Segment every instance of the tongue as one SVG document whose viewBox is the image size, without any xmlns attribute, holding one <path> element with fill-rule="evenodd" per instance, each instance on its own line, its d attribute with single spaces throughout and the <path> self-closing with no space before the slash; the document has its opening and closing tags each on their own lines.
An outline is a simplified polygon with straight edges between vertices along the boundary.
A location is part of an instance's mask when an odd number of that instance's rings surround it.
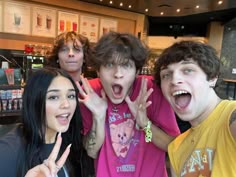
<svg viewBox="0 0 236 177">
<path fill-rule="evenodd" d="M 122 97 L 122 87 L 119 85 L 115 85 L 111 88 L 113 89 L 113 94 L 114 98 L 119 99 Z"/>
<path fill-rule="evenodd" d="M 187 107 L 190 102 L 191 96 L 189 94 L 186 94 L 178 96 L 177 95 L 175 103 L 180 107 L 183 108 Z"/>
<path fill-rule="evenodd" d="M 119 85 L 115 85 L 114 87 L 113 85 L 113 92 L 116 94 L 120 94 L 121 92 L 121 87 Z"/>
</svg>

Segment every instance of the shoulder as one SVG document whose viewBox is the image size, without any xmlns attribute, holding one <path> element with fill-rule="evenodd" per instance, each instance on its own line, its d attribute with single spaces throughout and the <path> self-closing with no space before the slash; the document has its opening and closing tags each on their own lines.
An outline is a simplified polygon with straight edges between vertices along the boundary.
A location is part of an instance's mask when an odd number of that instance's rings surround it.
<svg viewBox="0 0 236 177">
<path fill-rule="evenodd" d="M 4 174 L 4 176 L 14 176 L 13 173 L 15 173 L 14 169 L 16 169 L 16 165 L 19 153 L 24 149 L 23 146 L 23 141 L 22 137 L 21 128 L 19 127 L 15 127 L 9 131 L 3 133 L 5 134 L 0 137 L 0 168 L 1 174 Z M 9 174 L 11 173 L 12 175 Z"/>
<path fill-rule="evenodd" d="M 182 143 L 185 139 L 187 136 L 191 136 L 190 131 L 190 129 L 187 130 L 183 133 L 178 135 L 173 141 L 169 143 L 168 148 L 168 153 L 176 152 L 178 150 Z"/>
<path fill-rule="evenodd" d="M 98 93 L 102 88 L 102 84 L 101 83 L 100 78 L 96 78 L 92 79 L 88 80 L 88 81 L 90 85 L 93 89 L 94 91 Z"/>
<path fill-rule="evenodd" d="M 99 78 L 95 78 L 93 79 L 89 79 L 88 81 L 90 85 L 95 86 L 101 85 L 101 83 Z"/>
<path fill-rule="evenodd" d="M 1 131 L 0 140 L 0 152 L 2 155 L 3 151 L 2 150 L 14 152 L 18 147 L 22 145 L 23 141 L 22 134 L 22 129 L 20 125 L 19 124 L 15 124 L 13 125 L 1 125 L 0 129 Z"/>
</svg>

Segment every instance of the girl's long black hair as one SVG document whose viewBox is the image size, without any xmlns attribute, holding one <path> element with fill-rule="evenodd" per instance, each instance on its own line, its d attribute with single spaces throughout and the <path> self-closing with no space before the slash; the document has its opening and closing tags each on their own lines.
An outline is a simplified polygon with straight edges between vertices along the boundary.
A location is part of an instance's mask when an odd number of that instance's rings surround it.
<svg viewBox="0 0 236 177">
<path fill-rule="evenodd" d="M 73 85 L 77 95 L 78 93 L 78 89 L 71 77 L 65 72 L 59 69 L 55 68 L 45 68 L 37 71 L 29 78 L 24 88 L 23 99 L 22 121 L 23 123 L 23 136 L 25 148 L 25 151 L 20 154 L 19 159 L 17 174 L 18 177 L 24 177 L 28 170 L 39 164 L 43 162 L 44 159 L 39 159 L 41 158 L 39 152 L 43 145 L 44 145 L 45 139 L 46 122 L 45 117 L 45 103 L 47 90 L 51 83 L 53 79 L 59 75 L 69 79 Z M 82 119 L 78 103 L 78 99 L 76 99 L 77 103 L 77 106 L 70 124 L 68 131 L 62 134 L 62 143 L 59 155 L 60 156 L 67 146 L 67 145 L 72 144 L 70 153 L 68 159 L 66 163 L 70 167 L 69 174 L 71 176 L 80 176 L 80 157 L 82 149 L 82 141 L 81 137 L 82 123 Z M 78 166 L 78 169 L 73 168 Z"/>
</svg>

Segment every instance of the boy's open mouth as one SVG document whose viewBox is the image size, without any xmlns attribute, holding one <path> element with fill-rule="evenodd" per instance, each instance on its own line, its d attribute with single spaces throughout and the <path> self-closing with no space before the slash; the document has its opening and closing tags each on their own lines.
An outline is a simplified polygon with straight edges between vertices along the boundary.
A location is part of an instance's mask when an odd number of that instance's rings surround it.
<svg viewBox="0 0 236 177">
<path fill-rule="evenodd" d="M 175 103 L 177 106 L 177 107 L 182 108 L 182 109 L 187 107 L 189 104 L 191 100 L 191 96 L 192 98 L 191 94 L 186 91 L 180 90 L 181 91 L 177 91 L 172 94 L 173 97 L 174 95 Z"/>
<path fill-rule="evenodd" d="M 118 84 L 113 84 L 115 85 L 112 85 L 113 94 L 115 98 L 120 98 L 122 95 L 121 96 L 123 88 L 122 86 Z"/>
</svg>

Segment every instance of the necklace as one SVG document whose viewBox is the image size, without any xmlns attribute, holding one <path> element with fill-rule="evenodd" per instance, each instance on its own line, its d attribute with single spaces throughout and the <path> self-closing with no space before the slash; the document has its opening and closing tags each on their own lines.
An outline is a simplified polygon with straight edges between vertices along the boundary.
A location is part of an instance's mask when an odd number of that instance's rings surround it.
<svg viewBox="0 0 236 177">
<path fill-rule="evenodd" d="M 113 113 L 115 113 L 119 112 L 119 106 L 123 103 L 115 104 L 114 104 L 111 102 L 112 109 L 111 109 Z"/>
<path fill-rule="evenodd" d="M 117 106 L 113 106 L 112 104 L 112 112 L 117 113 L 118 111 L 118 110 Z"/>
</svg>

